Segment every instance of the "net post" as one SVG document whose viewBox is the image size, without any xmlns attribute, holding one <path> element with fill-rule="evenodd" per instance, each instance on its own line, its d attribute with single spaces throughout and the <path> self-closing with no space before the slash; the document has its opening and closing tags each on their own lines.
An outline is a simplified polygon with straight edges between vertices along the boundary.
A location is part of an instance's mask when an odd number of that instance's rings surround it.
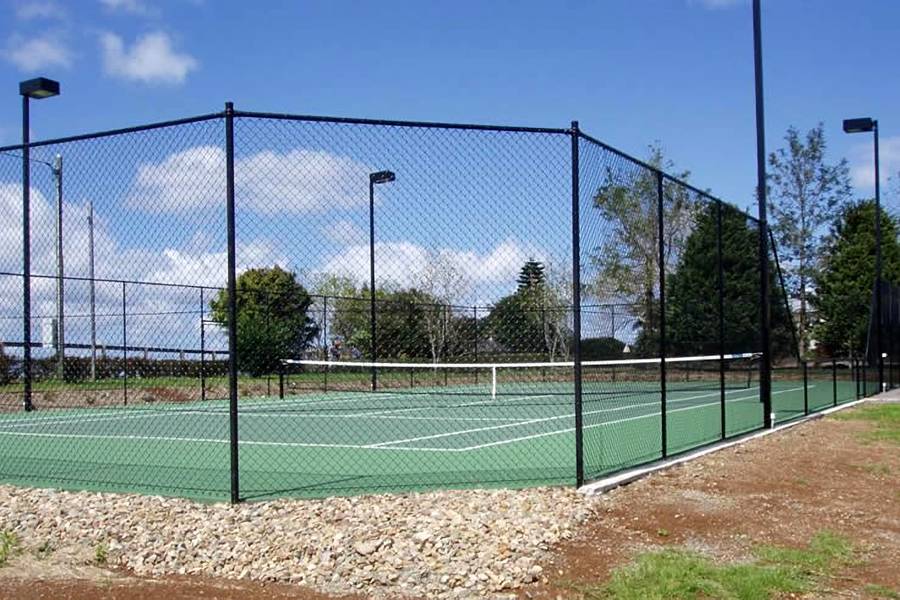
<svg viewBox="0 0 900 600">
<path fill-rule="evenodd" d="M 473 352 L 474 362 L 478 364 L 478 309 L 477 305 L 472 306 L 473 312 Z M 474 379 L 476 386 L 478 383 L 478 369 L 474 369 Z"/>
<path fill-rule="evenodd" d="M 327 337 L 328 315 L 328 296 L 323 294 L 323 338 L 324 360 L 329 360 L 328 341 Z M 326 393 L 328 389 L 328 370 L 327 366 L 324 370 L 323 384 L 324 390 Z"/>
<path fill-rule="evenodd" d="M 723 224 L 722 205 L 721 201 L 716 200 L 716 234 L 718 315 L 718 339 L 719 361 L 720 405 L 720 436 L 723 441 L 727 436 L 726 409 L 725 376 L 725 361 L 724 357 L 725 349 L 724 300 L 724 275 L 723 252 Z"/>
<path fill-rule="evenodd" d="M 664 213 L 664 176 L 662 171 L 656 170 L 657 196 L 657 220 L 659 287 L 659 326 L 660 382 L 661 452 L 662 458 L 666 458 L 668 454 L 667 447 L 667 380 L 666 358 L 667 346 L 666 341 L 665 268 Z M 652 312 L 652 306 L 648 307 Z"/>
<path fill-rule="evenodd" d="M 284 383 L 285 379 L 284 368 L 283 364 L 279 366 L 278 376 L 279 396 L 279 400 L 283 400 L 285 396 L 284 391 Z"/>
<path fill-rule="evenodd" d="M 572 202 L 571 208 L 572 234 L 572 267 L 573 313 L 574 403 L 575 422 L 576 486 L 580 487 L 584 484 L 583 433 L 582 376 L 581 331 L 580 230 L 580 160 L 579 149 L 580 133 L 578 121 L 572 121 L 570 130 L 571 148 L 571 180 Z"/>
<path fill-rule="evenodd" d="M 497 371 L 496 366 L 491 366 L 491 376 L 492 380 L 491 389 L 491 395 L 492 399 L 496 399 L 497 387 Z"/>
<path fill-rule="evenodd" d="M 232 504 L 240 502 L 239 479 L 238 412 L 238 380 L 237 340 L 236 257 L 235 211 L 234 137 L 234 110 L 232 102 L 227 102 L 225 106 L 226 183 L 227 258 L 228 274 L 228 339 L 229 357 L 228 361 L 229 377 L 229 437 L 230 459 L 230 500 Z"/>
</svg>

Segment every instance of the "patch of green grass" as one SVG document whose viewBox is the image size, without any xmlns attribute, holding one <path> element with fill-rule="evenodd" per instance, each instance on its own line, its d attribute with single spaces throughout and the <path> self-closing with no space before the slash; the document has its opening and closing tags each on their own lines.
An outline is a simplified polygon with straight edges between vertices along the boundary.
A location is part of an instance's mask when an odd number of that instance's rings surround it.
<svg viewBox="0 0 900 600">
<path fill-rule="evenodd" d="M 873 475 L 881 476 L 884 475 L 889 475 L 891 471 L 890 466 L 878 463 L 861 465 L 860 464 L 859 468 Z"/>
<path fill-rule="evenodd" d="M 900 402 L 891 404 L 881 404 L 867 405 L 859 409 L 848 411 L 834 415 L 838 420 L 861 420 L 869 422 L 875 426 L 875 430 L 865 434 L 865 438 L 872 441 L 886 441 L 900 445 Z"/>
<path fill-rule="evenodd" d="M 18 538 L 12 531 L 5 530 L 0 533 L 0 567 L 4 566 L 12 555 L 17 551 L 19 544 Z"/>
<path fill-rule="evenodd" d="M 35 549 L 35 553 L 38 559 L 43 559 L 47 557 L 52 553 L 53 549 L 49 540 L 45 540 Z"/>
<path fill-rule="evenodd" d="M 830 576 L 833 570 L 851 561 L 853 554 L 852 544 L 844 538 L 826 531 L 815 536 L 806 548 L 794 549 L 766 546 L 758 548 L 755 561 L 735 564 L 719 564 L 701 554 L 675 549 L 670 549 L 642 554 L 632 564 L 614 572 L 609 582 L 603 585 L 578 588 L 584 598 L 592 600 L 608 599 L 621 600 L 699 600 L 712 599 L 745 600 L 765 600 L 778 595 L 811 591 L 817 582 Z"/>
<path fill-rule="evenodd" d="M 659 528 L 656 532 L 658 536 L 663 537 L 667 537 L 671 534 L 670 533 L 669 531 L 663 528 Z"/>
<path fill-rule="evenodd" d="M 100 541 L 95 548 L 95 553 L 94 560 L 95 564 L 100 565 L 105 565 L 108 560 L 108 548 L 106 544 Z"/>
<path fill-rule="evenodd" d="M 880 598 L 892 600 L 900 600 L 900 593 L 885 586 L 874 584 L 867 584 L 864 589 L 866 594 L 875 598 Z"/>
</svg>

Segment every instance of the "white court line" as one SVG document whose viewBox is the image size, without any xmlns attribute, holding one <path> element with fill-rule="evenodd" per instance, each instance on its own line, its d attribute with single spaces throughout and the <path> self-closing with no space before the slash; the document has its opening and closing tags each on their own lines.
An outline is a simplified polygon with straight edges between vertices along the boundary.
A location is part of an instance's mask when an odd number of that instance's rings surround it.
<svg viewBox="0 0 900 600">
<path fill-rule="evenodd" d="M 436 434 L 405 439 L 392 442 L 384 442 L 374 445 L 378 447 L 388 445 L 397 444 L 449 437 L 468 434 L 522 426 L 564 419 L 575 418 L 575 413 L 537 418 L 514 423 Z M 643 406 L 651 403 L 645 402 L 612 408 L 583 412 L 583 415 L 588 415 L 625 410 L 631 410 L 638 406 Z M 697 399 L 721 395 L 718 391 L 688 397 L 673 399 L 671 403 L 680 402 L 685 402 Z M 708 403 L 700 406 L 708 406 Z M 741 391 L 746 393 L 746 389 Z"/>
<path fill-rule="evenodd" d="M 393 450 L 425 452 L 464 452 L 571 432 L 575 429 L 570 428 L 460 448 L 401 447 L 393 445 L 414 441 L 418 441 L 510 427 L 569 418 L 573 418 L 574 414 L 530 420 L 511 424 L 421 437 L 366 445 L 340 444 L 325 444 L 294 442 L 269 442 L 249 440 L 239 440 L 241 445 L 285 447 Z M 0 431 L 0 435 L 31 437 L 82 439 L 101 439 L 159 441 L 172 441 L 227 444 L 227 439 L 169 437 L 154 437 L 134 435 L 118 436 L 108 436 L 89 434 L 70 434 L 60 433 Z M 584 429 L 589 429 L 659 416 L 658 412 L 585 426 Z M 719 405 L 718 401 L 667 411 L 673 413 Z M 611 409 L 600 409 L 582 414 L 589 415 L 615 411 L 634 407 L 619 407 Z M 673 402 L 681 402 L 719 394 L 715 392 L 681 399 L 673 399 Z M 758 400 L 758 395 L 730 400 L 734 403 L 750 400 Z M 773 395 L 802 390 L 801 387 L 774 392 Z"/>
</svg>

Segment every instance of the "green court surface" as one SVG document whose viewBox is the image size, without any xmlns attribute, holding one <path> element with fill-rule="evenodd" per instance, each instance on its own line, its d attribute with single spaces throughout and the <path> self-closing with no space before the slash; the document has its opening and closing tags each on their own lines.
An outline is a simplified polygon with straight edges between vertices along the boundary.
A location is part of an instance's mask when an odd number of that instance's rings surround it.
<svg viewBox="0 0 900 600">
<path fill-rule="evenodd" d="M 320 496 L 445 488 L 573 484 L 575 480 L 575 418 L 570 390 L 564 384 L 544 383 L 540 387 L 494 397 L 479 390 L 378 392 L 332 391 L 240 400 L 239 409 L 240 497 L 254 499 L 284 496 Z M 212 500 L 228 499 L 230 481 L 229 417 L 225 400 L 186 403 L 54 410 L 0 414 L 0 481 L 42 487 L 149 493 Z M 661 457 L 660 393 L 645 382 L 633 389 L 586 382 L 583 407 L 585 476 L 595 477 Z M 667 395 L 667 452 L 672 454 L 762 427 L 762 411 L 758 388 L 752 386 L 724 391 L 725 421 L 721 419 L 722 396 L 717 386 L 693 389 L 672 388 Z M 804 410 L 803 380 L 774 381 L 773 398 L 777 420 L 791 419 Z M 818 379 L 808 382 L 806 401 L 812 410 L 833 403 L 833 381 Z M 838 384 L 843 396 L 849 394 L 852 381 Z"/>
</svg>

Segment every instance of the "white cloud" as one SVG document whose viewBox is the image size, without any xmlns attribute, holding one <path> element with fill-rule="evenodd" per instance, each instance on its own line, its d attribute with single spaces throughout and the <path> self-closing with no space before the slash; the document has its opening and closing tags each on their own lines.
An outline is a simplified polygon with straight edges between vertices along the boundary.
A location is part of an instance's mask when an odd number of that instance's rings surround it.
<svg viewBox="0 0 900 600">
<path fill-rule="evenodd" d="M 100 0 L 100 3 L 106 8 L 112 11 L 119 11 L 139 15 L 146 15 L 151 13 L 151 9 L 145 3 L 140 0 Z"/>
<path fill-rule="evenodd" d="M 874 162 L 872 141 L 854 145 L 851 149 L 851 176 L 853 184 L 863 190 L 871 193 L 874 189 Z M 894 136 L 880 139 L 880 173 L 882 187 L 886 184 L 889 178 L 900 170 L 900 136 Z"/>
<path fill-rule="evenodd" d="M 112 33 L 102 33 L 100 40 L 103 53 L 104 67 L 107 74 L 145 83 L 167 83 L 174 84 L 184 82 L 188 74 L 199 66 L 198 60 L 186 53 L 179 53 L 174 49 L 171 38 L 164 32 L 153 32 L 138 38 L 132 46 L 126 49 L 122 38 Z"/>
<path fill-rule="evenodd" d="M 526 260 L 533 259 L 544 262 L 548 260 L 546 254 L 536 247 L 524 244 L 511 238 L 503 241 L 483 255 L 474 251 L 444 248 L 438 251 L 444 259 L 452 261 L 456 269 L 467 283 L 476 285 L 512 283 Z M 396 242 L 380 242 L 375 244 L 376 277 L 380 285 L 403 287 L 421 286 L 430 252 L 422 246 L 408 241 Z M 369 281 L 369 244 L 358 244 L 346 248 L 329 258 L 320 271 L 349 277 L 358 282 Z"/>
<path fill-rule="evenodd" d="M 72 60 L 72 53 L 59 37 L 51 34 L 47 34 L 43 36 L 27 39 L 20 35 L 12 35 L 8 41 L 6 49 L 3 54 L 5 59 L 24 71 L 34 71 L 50 67 L 56 67 L 67 68 L 71 66 Z"/>
<path fill-rule="evenodd" d="M 34 0 L 36 1 L 25 2 L 17 6 L 16 11 L 17 18 L 22 20 L 45 19 L 61 19 L 65 17 L 65 10 L 58 3 L 48 0 Z"/>
<path fill-rule="evenodd" d="M 312 212 L 361 206 L 368 202 L 367 174 L 373 169 L 352 159 L 322 151 L 299 149 L 282 154 L 270 151 L 264 151 L 235 161 L 236 201 L 238 205 L 265 214 Z M 146 211 L 175 213 L 219 206 L 224 202 L 225 152 L 218 146 L 199 146 L 170 155 L 160 163 L 140 165 L 128 202 L 130 206 Z"/>
<path fill-rule="evenodd" d="M 347 244 L 355 243 L 364 238 L 367 234 L 363 229 L 350 221 L 346 220 L 340 220 L 326 227 L 324 230 L 325 235 L 331 240 L 338 243 Z"/>
</svg>

